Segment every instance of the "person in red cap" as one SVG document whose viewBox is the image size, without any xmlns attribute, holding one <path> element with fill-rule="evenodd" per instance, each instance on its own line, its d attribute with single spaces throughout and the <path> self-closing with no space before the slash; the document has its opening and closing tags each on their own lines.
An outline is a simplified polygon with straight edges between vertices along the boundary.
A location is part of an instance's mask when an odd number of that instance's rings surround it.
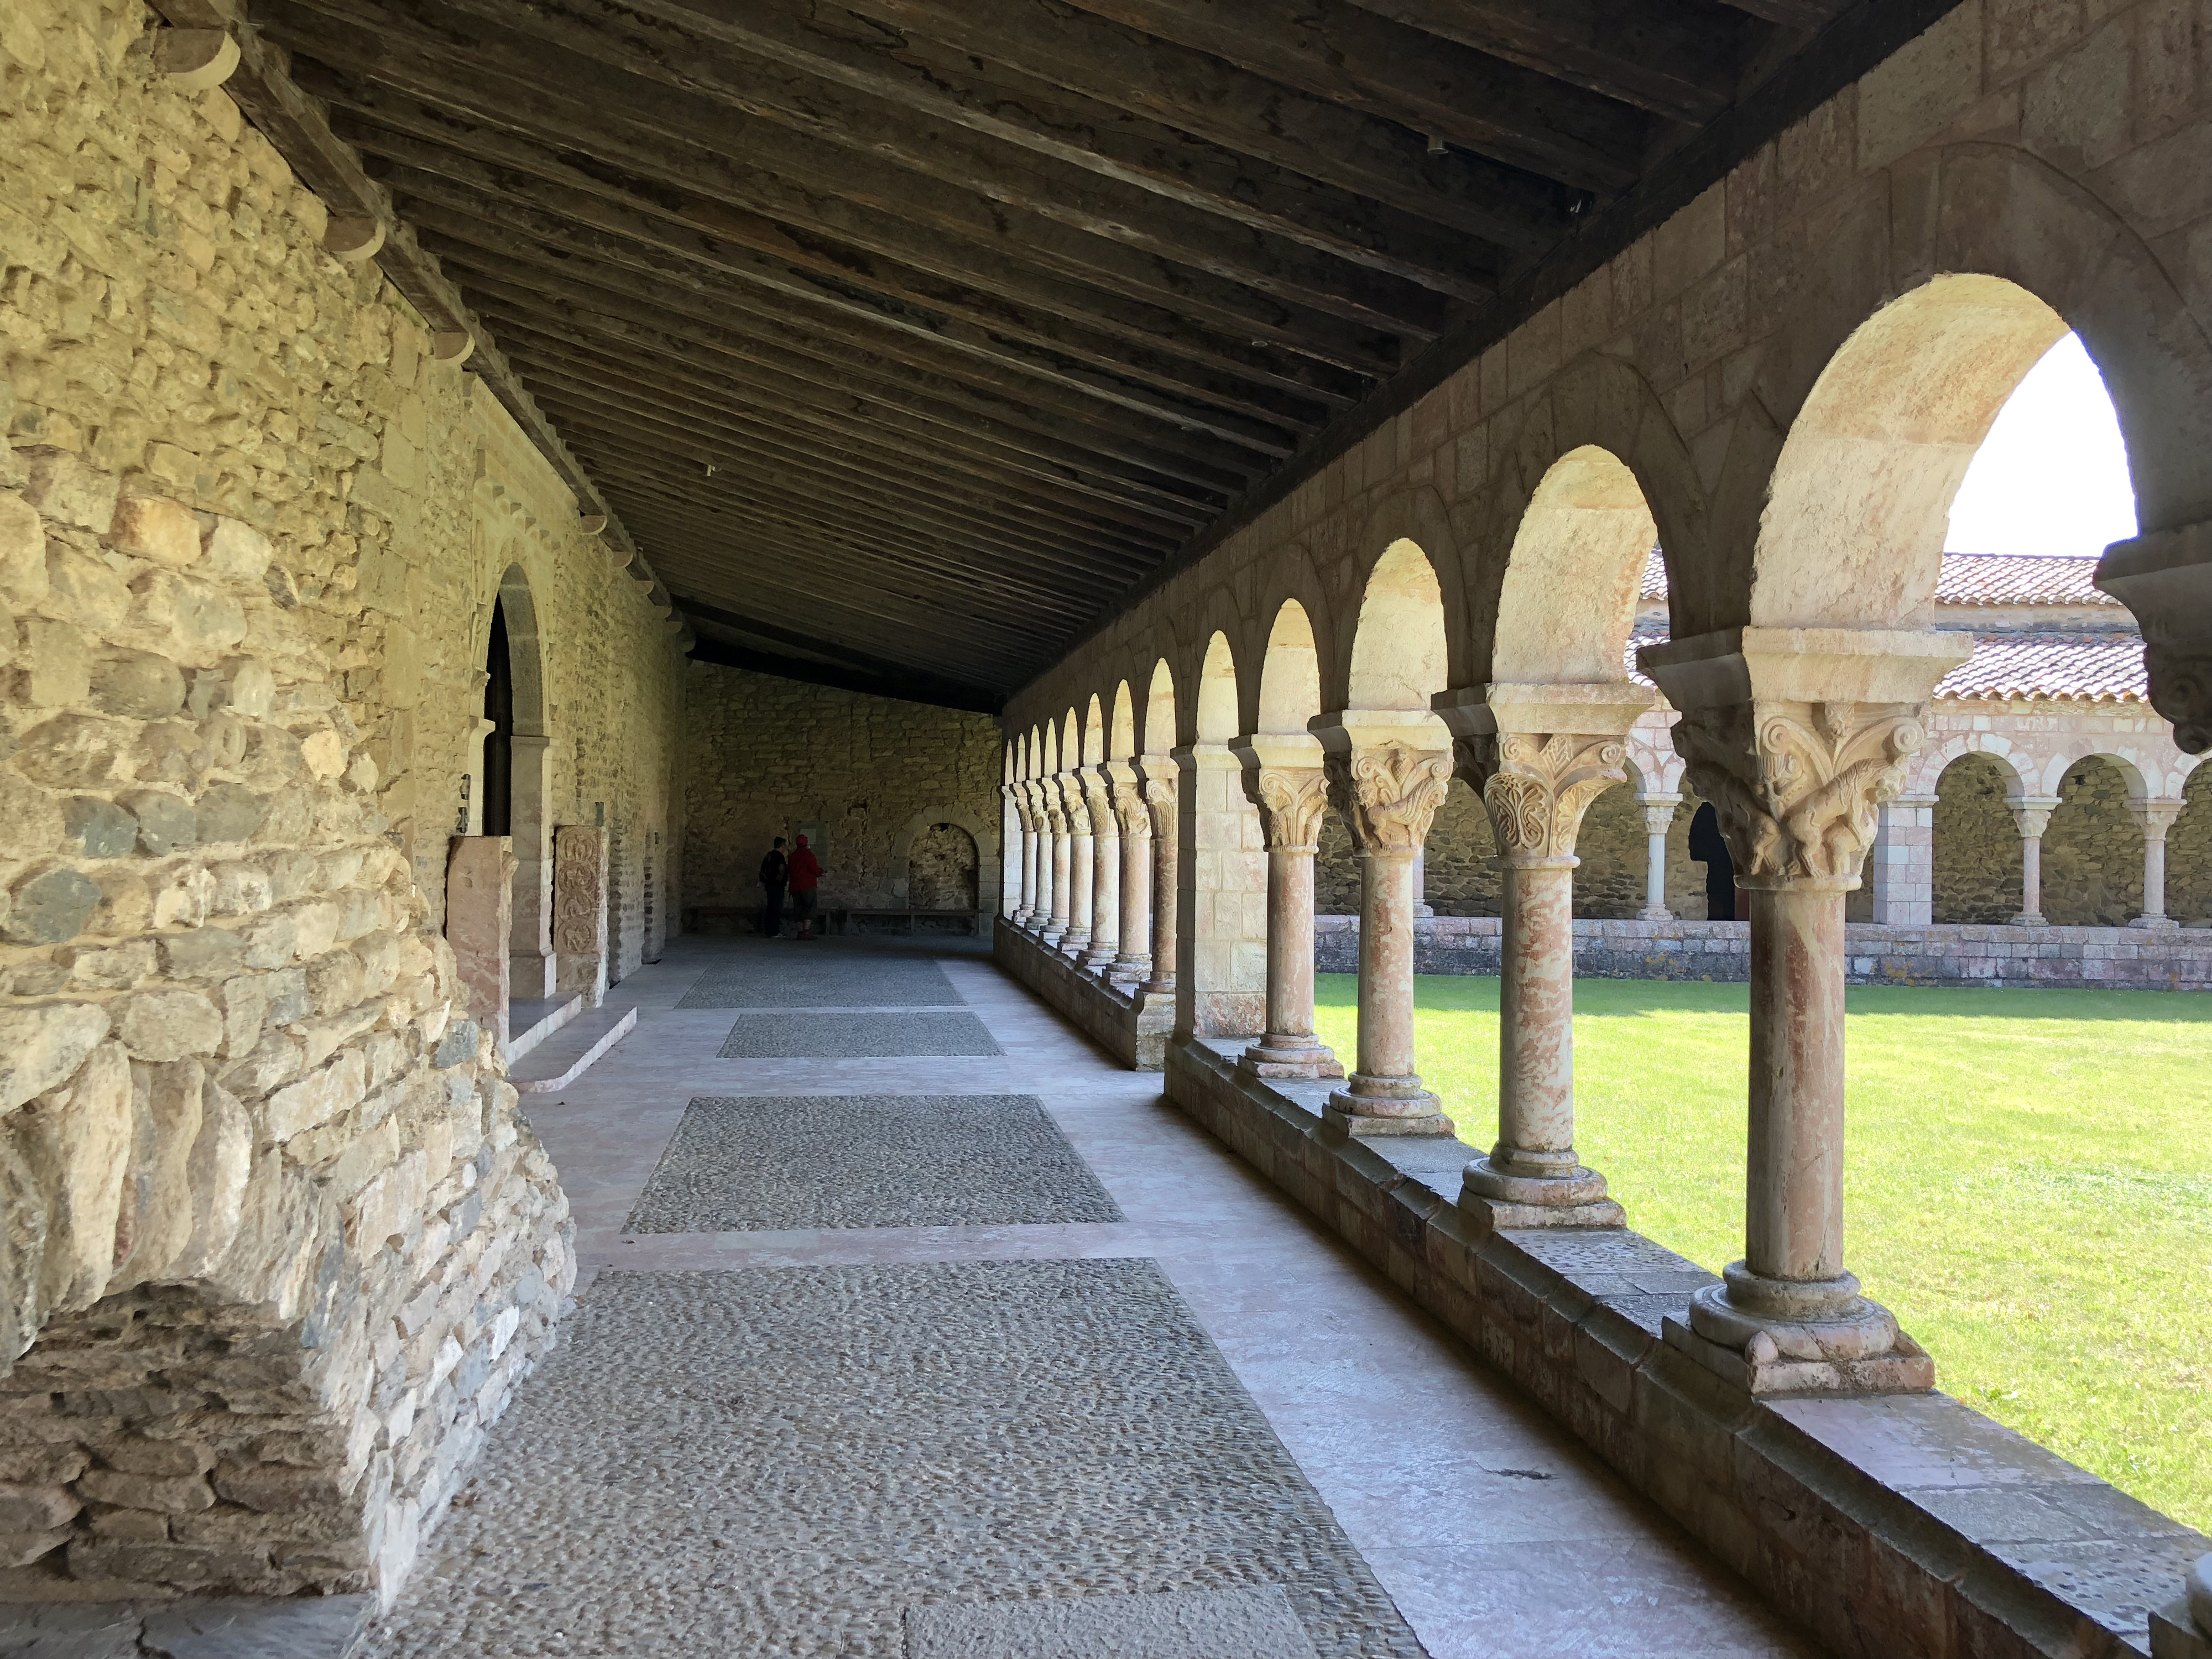
<svg viewBox="0 0 2212 1659">
<path fill-rule="evenodd" d="M 789 890 L 799 926 L 798 939 L 809 940 L 816 937 L 815 927 L 818 882 L 823 869 L 810 846 L 807 836 L 798 835 L 795 848 L 788 860 Z"/>
</svg>

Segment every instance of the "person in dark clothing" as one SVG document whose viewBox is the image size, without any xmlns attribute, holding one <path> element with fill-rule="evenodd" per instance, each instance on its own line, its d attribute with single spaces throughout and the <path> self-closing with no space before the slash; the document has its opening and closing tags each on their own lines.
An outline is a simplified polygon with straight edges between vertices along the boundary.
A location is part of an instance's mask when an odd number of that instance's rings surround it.
<svg viewBox="0 0 2212 1659">
<path fill-rule="evenodd" d="M 763 896 L 758 931 L 763 938 L 780 938 L 781 918 L 789 872 L 789 864 L 784 851 L 784 838 L 775 837 L 771 849 L 761 863 L 758 878 Z"/>
<path fill-rule="evenodd" d="M 818 881 L 823 870 L 810 847 L 807 836 L 799 835 L 789 862 L 789 887 L 799 927 L 798 939 L 811 939 L 816 937 L 815 921 Z"/>
<path fill-rule="evenodd" d="M 1708 920 L 1735 920 L 1736 908 L 1736 885 L 1731 854 L 1719 827 L 1714 806 L 1710 802 L 1699 804 L 1688 830 L 1688 851 L 1691 860 L 1705 864 Z"/>
</svg>

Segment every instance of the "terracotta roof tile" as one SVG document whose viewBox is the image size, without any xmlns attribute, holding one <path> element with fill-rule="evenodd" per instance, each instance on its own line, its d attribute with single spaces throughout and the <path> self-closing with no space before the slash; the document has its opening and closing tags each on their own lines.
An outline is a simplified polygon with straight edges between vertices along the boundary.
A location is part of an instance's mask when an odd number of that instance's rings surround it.
<svg viewBox="0 0 2212 1659">
<path fill-rule="evenodd" d="M 1945 554 L 1936 592 L 1937 602 L 1948 605 L 2118 606 L 2118 601 L 2094 586 L 2092 579 L 2097 561 L 2093 557 Z M 1667 598 L 1666 572 L 1659 549 L 1649 554 L 1638 597 L 1648 603 Z"/>
<path fill-rule="evenodd" d="M 1942 699 L 2035 697 L 2095 701 L 2147 702 L 2147 684 L 2141 639 L 2131 635 L 2118 638 L 2106 635 L 1978 635 L 1974 653 L 1937 685 L 1934 696 Z M 1634 635 L 1628 642 L 1626 661 L 1632 678 L 1648 686 L 1653 683 L 1636 668 L 1636 651 L 1639 647 L 1663 642 L 1668 636 L 1661 632 Z"/>
</svg>

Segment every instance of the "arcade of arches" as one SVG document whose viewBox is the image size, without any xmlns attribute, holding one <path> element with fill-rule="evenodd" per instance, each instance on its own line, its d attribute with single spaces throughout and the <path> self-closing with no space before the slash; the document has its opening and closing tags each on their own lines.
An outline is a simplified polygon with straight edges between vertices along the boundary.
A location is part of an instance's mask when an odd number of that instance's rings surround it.
<svg viewBox="0 0 2212 1659">
<path fill-rule="evenodd" d="M 1066 1652 L 1345 1654 L 1507 1652 L 1486 1613 L 1420 1585 L 1520 1586 L 1515 1650 L 2197 1658 L 2212 1655 L 2208 1541 L 1944 1395 L 1941 1366 L 1852 1276 L 1844 1215 L 1844 986 L 1883 972 L 2212 987 L 2212 13 L 2172 0 L 1326 1 L 1289 19 L 1243 0 L 706 4 L 705 0 L 8 0 L 0 19 L 0 653 L 9 690 L 0 831 L 0 1652 L 144 1655 L 195 1619 L 327 1614 L 378 1653 L 493 1653 L 560 1563 L 649 1625 L 544 1631 L 543 1651 L 1029 1653 L 1036 1601 L 1074 1607 Z M 1711 951 L 1750 986 L 1741 1257 L 1713 1273 L 1645 1240 L 1576 1144 L 1572 1002 L 1580 943 L 1612 927 L 1624 954 Z M 2142 533 L 2023 593 L 1944 555 L 1948 503 L 2007 395 L 2069 330 L 2100 368 L 2126 440 Z M 1495 1119 L 1456 1114 L 1423 1082 L 1413 983 L 1450 936 L 1501 978 Z M 1577 1474 L 1595 1531 L 1546 1510 L 1547 1565 L 1508 1527 L 1482 1557 L 1375 1522 L 1480 1475 L 1516 1522 L 1551 1501 L 1511 1448 L 1537 1437 Z M 1733 1635 L 1607 1645 L 1571 1603 L 1633 1610 L 1671 1572 Z M 823 868 L 818 921 L 847 938 L 771 942 L 762 854 L 804 834 Z M 1214 1342 L 1279 1268 L 1327 1316 Z M 818 1593 L 830 1610 L 785 1646 L 743 1647 L 735 1613 Z M 1358 972 L 1357 1052 L 1316 1035 L 1319 960 Z M 915 1405 L 946 1354 L 984 1366 L 954 1418 Z M 706 1470 L 681 1494 L 650 1488 L 641 1425 Z M 501 1541 L 483 1516 L 535 1501 L 580 1532 Z M 1250 1509 L 1240 1556 L 1213 1547 L 1213 1480 Z M 717 1501 L 813 1503 L 775 1536 Z M 1489 1401 L 1480 1467 L 1440 1401 Z M 1297 1387 L 1246 1386 L 1271 1342 L 1297 1351 Z M 1596 1536 L 1641 1563 L 1580 1597 Z M 1400 1435 L 1389 1484 L 1360 1468 L 1366 1431 Z M 541 1480 L 539 1432 L 590 1443 Z M 1018 1494 L 974 1507 L 964 1457 Z M 563 1345 L 630 1318 L 629 1353 Z M 807 1485 L 865 1444 L 851 1489 Z"/>
</svg>

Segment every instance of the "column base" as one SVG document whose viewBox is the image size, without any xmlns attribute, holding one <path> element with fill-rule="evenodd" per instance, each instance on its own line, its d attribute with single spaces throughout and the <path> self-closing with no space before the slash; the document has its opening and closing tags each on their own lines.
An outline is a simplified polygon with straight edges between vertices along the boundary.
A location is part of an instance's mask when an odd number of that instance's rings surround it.
<svg viewBox="0 0 2212 1659">
<path fill-rule="evenodd" d="M 1255 1040 L 1238 1056 L 1237 1069 L 1246 1075 L 1265 1079 L 1336 1079 L 1345 1077 L 1345 1068 L 1332 1049 L 1310 1036 L 1267 1035 Z"/>
<path fill-rule="evenodd" d="M 1073 961 L 1079 961 L 1087 950 L 1089 937 L 1087 930 L 1079 932 L 1072 929 L 1061 935 L 1055 945 L 1060 953 Z"/>
<path fill-rule="evenodd" d="M 1662 906 L 1657 907 L 1644 907 L 1637 913 L 1637 920 L 1647 921 L 1666 921 L 1675 920 L 1674 913 Z"/>
<path fill-rule="evenodd" d="M 1135 985 L 1151 976 L 1151 964 L 1148 957 L 1133 959 L 1125 955 L 1116 957 L 1105 972 L 1104 976 L 1109 983 L 1123 986 Z"/>
<path fill-rule="evenodd" d="M 1078 968 L 1105 976 L 1114 962 L 1117 947 L 1110 944 L 1104 946 L 1085 949 L 1077 958 Z"/>
<path fill-rule="evenodd" d="M 1861 1295 L 1856 1278 L 1847 1273 L 1828 1280 L 1797 1282 L 1765 1279 L 1738 1261 L 1724 1271 L 1725 1284 L 1693 1291 L 1686 1325 L 1671 1317 L 1665 1321 L 1665 1340 L 1715 1373 L 1753 1394 L 1803 1393 L 1847 1394 L 1924 1391 L 1935 1387 L 1933 1359 L 1900 1328 L 1890 1311 Z"/>
<path fill-rule="evenodd" d="M 1176 982 L 1173 975 L 1159 975 L 1143 979 L 1138 982 L 1136 988 L 1148 994 L 1170 995 L 1176 990 Z"/>
<path fill-rule="evenodd" d="M 2048 925 L 2045 916 L 2040 913 L 2022 912 L 2008 918 L 2008 925 L 2028 927 L 2041 927 Z"/>
<path fill-rule="evenodd" d="M 1376 1078 L 1352 1073 L 1348 1087 L 1333 1091 L 1325 1102 L 1323 1131 L 1356 1138 L 1389 1136 L 1453 1136 L 1454 1122 L 1441 1111 L 1441 1099 L 1419 1086 L 1419 1079 Z"/>
<path fill-rule="evenodd" d="M 1570 1172 L 1547 1176 L 1517 1175 L 1498 1164 L 1494 1154 L 1472 1160 L 1462 1173 L 1462 1207 L 1480 1205 L 1488 1211 L 1493 1228 L 1619 1228 L 1626 1225 L 1623 1207 L 1607 1197 L 1606 1178 L 1584 1166 L 1575 1165 Z"/>
<path fill-rule="evenodd" d="M 2131 928 L 2155 931 L 2176 930 L 2180 925 L 2177 920 L 2164 916 L 2139 916 L 2130 921 L 2127 925 Z"/>
</svg>

